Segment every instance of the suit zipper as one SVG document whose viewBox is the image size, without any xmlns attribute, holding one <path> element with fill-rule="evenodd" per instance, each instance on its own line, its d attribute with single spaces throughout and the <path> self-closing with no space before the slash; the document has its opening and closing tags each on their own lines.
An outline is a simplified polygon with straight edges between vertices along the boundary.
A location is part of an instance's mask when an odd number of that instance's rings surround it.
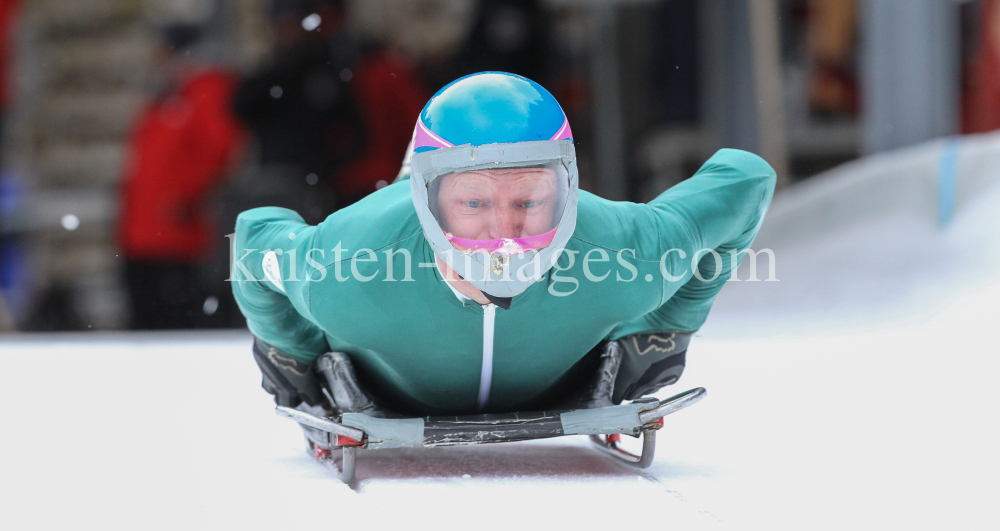
<svg viewBox="0 0 1000 531">
<path fill-rule="evenodd" d="M 484 311 L 483 318 L 483 332 L 482 363 L 481 376 L 476 411 L 481 412 L 486 408 L 489 398 L 491 388 L 493 365 L 494 338 L 496 305 L 491 303 L 483 306 Z"/>
</svg>

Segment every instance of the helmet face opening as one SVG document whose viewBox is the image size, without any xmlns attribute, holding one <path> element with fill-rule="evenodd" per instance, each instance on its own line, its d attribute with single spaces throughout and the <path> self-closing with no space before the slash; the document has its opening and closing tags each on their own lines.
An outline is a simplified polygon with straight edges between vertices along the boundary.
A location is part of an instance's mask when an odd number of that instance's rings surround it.
<svg viewBox="0 0 1000 531">
<path fill-rule="evenodd" d="M 551 241 L 563 213 L 569 192 L 568 171 L 561 162 L 494 169 L 481 169 L 451 172 L 438 176 L 428 186 L 428 205 L 443 232 L 455 248 L 461 251 L 484 251 L 490 253 L 514 254 L 547 246 Z"/>
</svg>

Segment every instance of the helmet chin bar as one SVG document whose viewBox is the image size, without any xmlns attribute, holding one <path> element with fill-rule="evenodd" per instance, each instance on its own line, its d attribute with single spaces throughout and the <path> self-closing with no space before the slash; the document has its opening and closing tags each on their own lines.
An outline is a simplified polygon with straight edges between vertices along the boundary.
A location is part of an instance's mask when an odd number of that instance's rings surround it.
<svg viewBox="0 0 1000 531">
<path fill-rule="evenodd" d="M 460 275 L 462 279 L 471 282 L 482 282 L 510 280 L 514 278 L 525 280 L 537 281 L 543 273 L 539 267 L 535 273 L 526 272 L 525 266 L 536 264 L 535 258 L 539 253 L 538 249 L 515 254 L 491 253 L 484 251 L 473 251 L 457 249 L 451 249 L 443 252 L 435 251 L 435 255 Z M 516 271 L 510 267 L 512 257 L 526 257 L 528 261 Z M 488 273 L 478 277 L 474 275 L 464 275 L 462 271 L 475 273 L 479 269 Z M 478 264 L 483 267 L 477 267 L 473 264 Z"/>
<path fill-rule="evenodd" d="M 510 254 L 490 253 L 491 259 L 490 266 L 491 264 L 490 271 L 495 275 L 502 275 L 505 271 L 509 269 L 510 259 Z"/>
<path fill-rule="evenodd" d="M 484 293 L 497 297 L 508 298 L 520 294 L 531 284 L 538 281 L 553 266 L 542 262 L 540 250 L 533 250 L 517 255 L 509 255 L 498 253 L 488 253 L 484 251 L 465 251 L 453 248 L 442 252 L 435 251 L 435 255 L 462 278 Z"/>
<path fill-rule="evenodd" d="M 575 230 L 578 195 L 578 176 L 574 146 L 570 140 L 546 140 L 477 146 L 466 145 L 414 154 L 411 169 L 411 190 L 415 208 L 426 238 L 436 255 L 464 279 L 481 291 L 496 297 L 508 298 L 518 295 L 540 279 L 551 269 Z M 493 253 L 457 250 L 448 238 L 430 209 L 428 195 L 428 184 L 438 177 L 452 172 L 521 167 L 533 164 L 545 164 L 560 162 L 567 169 L 568 189 L 565 206 L 550 244 L 546 247 L 516 254 Z"/>
</svg>

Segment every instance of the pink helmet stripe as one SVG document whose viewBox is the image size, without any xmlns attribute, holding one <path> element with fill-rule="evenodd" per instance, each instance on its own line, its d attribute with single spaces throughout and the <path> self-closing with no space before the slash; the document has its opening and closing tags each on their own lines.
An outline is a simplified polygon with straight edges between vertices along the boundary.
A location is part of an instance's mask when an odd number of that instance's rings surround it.
<svg viewBox="0 0 1000 531">
<path fill-rule="evenodd" d="M 413 140 L 413 148 L 416 149 L 422 147 L 445 148 L 454 147 L 453 144 L 445 140 L 428 129 L 422 122 L 422 120 L 418 119 Z"/>
<path fill-rule="evenodd" d="M 563 124 L 559 130 L 549 139 L 551 140 L 573 139 L 573 137 L 568 120 L 566 117 Z"/>
</svg>

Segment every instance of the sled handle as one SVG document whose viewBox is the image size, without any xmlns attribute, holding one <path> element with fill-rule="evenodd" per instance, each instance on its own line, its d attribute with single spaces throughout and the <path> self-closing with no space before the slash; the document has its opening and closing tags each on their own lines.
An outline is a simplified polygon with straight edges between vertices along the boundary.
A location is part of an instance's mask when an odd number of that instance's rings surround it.
<svg viewBox="0 0 1000 531">
<path fill-rule="evenodd" d="M 293 420 L 297 422 L 320 430 L 326 432 L 344 436 L 361 442 L 365 436 L 363 431 L 336 423 L 298 410 L 282 406 L 276 406 L 275 411 L 279 416 Z"/>
<path fill-rule="evenodd" d="M 647 424 L 675 412 L 685 408 L 696 403 L 706 396 L 707 392 L 705 388 L 698 387 L 672 397 L 661 402 L 656 408 L 639 412 L 639 419 L 642 424 Z"/>
</svg>

